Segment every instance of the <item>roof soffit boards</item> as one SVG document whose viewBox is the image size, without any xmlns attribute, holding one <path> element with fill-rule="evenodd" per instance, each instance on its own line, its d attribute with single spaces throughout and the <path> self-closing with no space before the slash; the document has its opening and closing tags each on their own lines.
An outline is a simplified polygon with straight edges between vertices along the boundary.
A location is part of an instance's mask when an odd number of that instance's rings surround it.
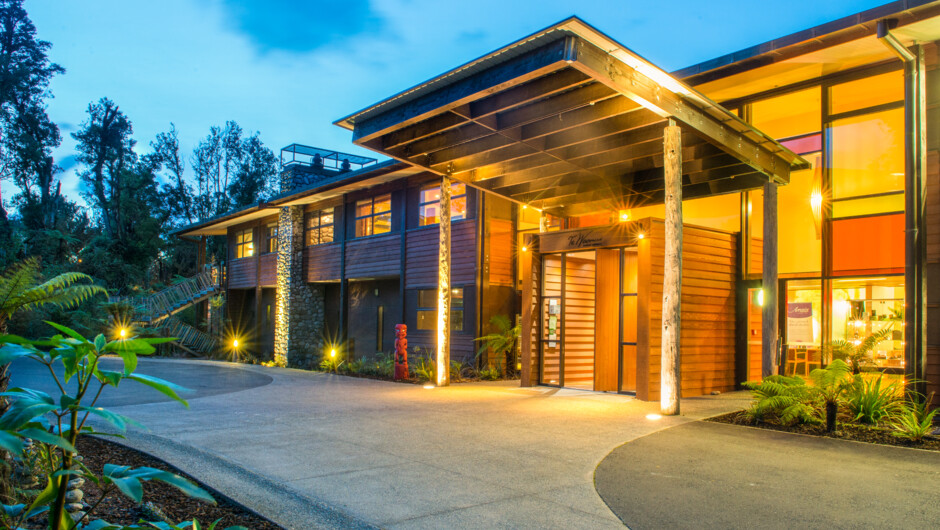
<svg viewBox="0 0 940 530">
<path fill-rule="evenodd" d="M 662 202 L 662 131 L 671 118 L 683 128 L 684 194 L 690 198 L 754 188 L 771 179 L 779 183 L 788 183 L 790 170 L 807 166 L 806 162 L 721 107 L 580 20 L 572 18 L 337 122 L 353 130 L 355 143 L 440 174 L 450 173 L 458 180 L 539 208 L 562 209 L 569 215 L 626 205 Z"/>
</svg>

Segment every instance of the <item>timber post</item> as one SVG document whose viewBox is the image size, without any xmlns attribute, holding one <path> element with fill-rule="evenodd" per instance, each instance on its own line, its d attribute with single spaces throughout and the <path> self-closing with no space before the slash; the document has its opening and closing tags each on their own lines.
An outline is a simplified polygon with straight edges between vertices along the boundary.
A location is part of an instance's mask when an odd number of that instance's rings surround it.
<svg viewBox="0 0 940 530">
<path fill-rule="evenodd" d="M 681 148 L 681 128 L 671 120 L 664 131 L 665 242 L 663 292 L 661 362 L 661 412 L 665 415 L 677 415 L 680 411 L 680 352 L 682 253 L 682 171 Z"/>
<path fill-rule="evenodd" d="M 763 238 L 762 289 L 763 295 L 762 318 L 762 368 L 761 373 L 763 378 L 777 373 L 778 324 L 778 267 L 777 258 L 778 254 L 777 235 L 777 184 L 771 181 L 764 184 L 763 205 Z"/>
<path fill-rule="evenodd" d="M 439 232 L 438 275 L 438 300 L 436 376 L 438 386 L 448 386 L 450 382 L 449 374 L 450 358 L 450 319 L 451 297 L 451 179 L 449 171 L 442 179 L 440 193 Z"/>
</svg>

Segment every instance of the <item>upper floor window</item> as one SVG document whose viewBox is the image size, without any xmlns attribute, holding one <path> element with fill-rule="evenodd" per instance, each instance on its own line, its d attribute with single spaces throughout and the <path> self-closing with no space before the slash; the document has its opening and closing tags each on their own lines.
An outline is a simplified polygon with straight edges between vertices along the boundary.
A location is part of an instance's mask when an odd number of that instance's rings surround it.
<svg viewBox="0 0 940 530">
<path fill-rule="evenodd" d="M 311 212 L 307 214 L 305 226 L 305 242 L 306 246 L 310 246 L 324 244 L 333 242 L 334 238 L 334 220 L 333 209 L 325 209 Z"/>
<path fill-rule="evenodd" d="M 265 228 L 266 243 L 265 248 L 265 253 L 276 253 L 278 249 L 278 225 L 276 222 L 267 224 Z"/>
<path fill-rule="evenodd" d="M 419 226 L 425 226 L 439 223 L 440 213 L 440 198 L 441 186 L 438 184 L 432 184 L 421 189 L 420 195 L 419 218 Z M 451 205 L 450 212 L 452 221 L 466 218 L 467 204 L 467 196 L 466 187 L 465 183 L 455 182 L 451 186 Z"/>
<path fill-rule="evenodd" d="M 237 231 L 235 234 L 235 259 L 250 257 L 254 255 L 253 233 L 253 229 L 247 229 L 245 230 Z"/>
<path fill-rule="evenodd" d="M 437 330 L 438 304 L 438 289 L 420 289 L 418 293 L 417 324 L 417 329 L 422 330 Z M 463 319 L 464 313 L 463 292 L 463 288 L 451 288 L 451 307 L 450 326 L 452 331 L 463 331 Z"/>
<path fill-rule="evenodd" d="M 391 231 L 391 194 L 386 194 L 380 196 L 362 200 L 356 202 L 355 219 L 355 233 L 356 237 L 361 237 L 370 235 L 387 233 Z"/>
</svg>

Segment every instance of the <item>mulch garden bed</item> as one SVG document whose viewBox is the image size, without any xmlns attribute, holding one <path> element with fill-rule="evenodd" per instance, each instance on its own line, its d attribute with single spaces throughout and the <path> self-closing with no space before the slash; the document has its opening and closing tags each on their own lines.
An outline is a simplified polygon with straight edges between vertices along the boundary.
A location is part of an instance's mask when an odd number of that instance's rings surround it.
<svg viewBox="0 0 940 530">
<path fill-rule="evenodd" d="M 281 527 L 240 506 L 229 501 L 216 491 L 201 484 L 215 499 L 218 504 L 214 506 L 188 497 L 171 486 L 155 481 L 143 482 L 143 501 L 154 503 L 173 524 L 196 518 L 205 525 L 221 518 L 218 529 L 239 525 L 254 530 L 281 530 Z M 100 476 L 104 464 L 110 463 L 135 467 L 151 467 L 173 472 L 199 484 L 198 481 L 166 463 L 148 455 L 105 440 L 86 436 L 79 439 L 77 446 L 86 466 Z M 92 516 L 116 524 L 136 524 L 143 518 L 150 520 L 141 507 L 119 492 L 114 492 L 97 507 Z M 92 481 L 86 481 L 82 488 L 85 494 L 84 503 L 94 505 L 102 493 Z"/>
<path fill-rule="evenodd" d="M 744 411 L 737 411 L 705 419 L 710 422 L 749 426 L 780 431 L 877 444 L 940 451 L 940 438 L 934 436 L 926 437 L 919 442 L 915 442 L 894 436 L 890 431 L 876 427 L 871 427 L 845 422 L 840 417 L 835 433 L 826 433 L 824 425 L 799 424 L 790 426 L 782 425 L 773 421 L 754 422 L 748 418 Z"/>
</svg>

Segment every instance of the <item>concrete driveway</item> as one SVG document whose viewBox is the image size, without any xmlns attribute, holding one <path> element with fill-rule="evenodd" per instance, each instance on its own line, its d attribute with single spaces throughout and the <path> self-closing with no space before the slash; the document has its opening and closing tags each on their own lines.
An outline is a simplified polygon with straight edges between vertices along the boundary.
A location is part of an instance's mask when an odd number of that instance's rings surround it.
<svg viewBox="0 0 940 530">
<path fill-rule="evenodd" d="M 415 528 L 468 527 L 592 528 L 623 527 L 594 489 L 594 468 L 611 450 L 625 442 L 676 425 L 743 406 L 746 396 L 731 394 L 716 398 L 683 400 L 684 416 L 650 420 L 645 416 L 658 410 L 658 404 L 640 402 L 625 396 L 543 388 L 523 389 L 515 382 L 455 384 L 448 388 L 425 389 L 418 386 L 292 370 L 199 361 L 154 360 L 140 366 L 144 373 L 158 369 L 166 379 L 208 368 L 216 373 L 201 376 L 221 380 L 244 380 L 231 372 L 270 376 L 270 383 L 251 387 L 233 386 L 232 391 L 192 398 L 189 411 L 172 402 L 115 404 L 114 410 L 143 422 L 151 431 L 131 433 L 129 443 L 161 457 L 288 528 L 370 525 Z"/>
</svg>

